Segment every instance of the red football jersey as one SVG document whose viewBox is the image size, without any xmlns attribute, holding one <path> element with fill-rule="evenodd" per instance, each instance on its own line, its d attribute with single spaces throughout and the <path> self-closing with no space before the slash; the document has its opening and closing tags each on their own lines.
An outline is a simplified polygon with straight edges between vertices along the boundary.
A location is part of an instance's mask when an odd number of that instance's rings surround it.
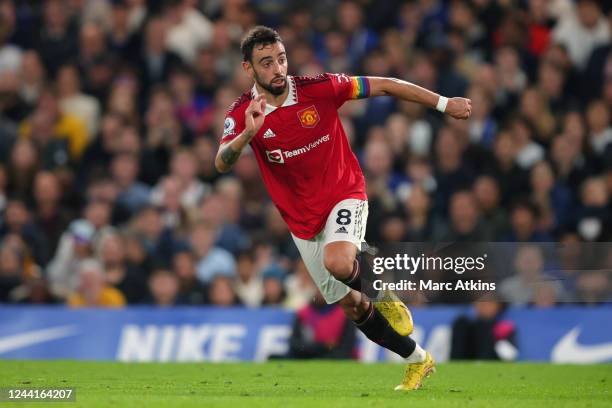
<svg viewBox="0 0 612 408">
<path fill-rule="evenodd" d="M 350 77 L 344 74 L 323 74 L 315 77 L 287 77 L 289 94 L 281 107 L 266 106 L 264 123 L 250 143 L 258 163 L 265 184 L 272 199 L 293 234 L 301 239 L 310 239 L 321 231 L 332 208 L 340 201 L 350 198 L 366 200 L 364 177 L 357 159 L 352 151 L 336 110 L 347 100 L 365 97 L 369 92 L 368 80 L 364 77 Z M 243 95 L 230 107 L 225 120 L 222 143 L 230 141 L 245 129 L 245 111 L 251 101 L 258 93 L 255 85 L 250 92 Z"/>
</svg>

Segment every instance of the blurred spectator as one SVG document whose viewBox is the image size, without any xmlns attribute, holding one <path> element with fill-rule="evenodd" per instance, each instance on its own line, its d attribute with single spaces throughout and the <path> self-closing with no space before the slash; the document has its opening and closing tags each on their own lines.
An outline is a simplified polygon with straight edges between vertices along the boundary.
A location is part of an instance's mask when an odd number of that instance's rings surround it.
<svg viewBox="0 0 612 408">
<path fill-rule="evenodd" d="M 433 222 L 431 214 L 431 199 L 424 187 L 420 184 L 416 184 L 411 189 L 405 204 L 405 208 L 407 215 L 407 231 L 403 241 L 414 242 L 424 242 L 431 238 L 433 230 Z"/>
<path fill-rule="evenodd" d="M 177 67 L 172 70 L 169 79 L 169 84 L 179 118 L 188 128 L 192 133 L 197 134 L 202 133 L 208 129 L 211 114 L 210 105 L 210 100 L 197 94 L 196 91 L 195 76 L 188 67 Z"/>
<path fill-rule="evenodd" d="M 569 13 L 562 17 L 557 24 L 553 32 L 553 39 L 566 47 L 573 62 L 579 69 L 584 69 L 593 49 L 602 44 L 610 41 L 610 30 L 598 4 L 597 0 L 578 0 L 576 13 Z"/>
<path fill-rule="evenodd" d="M 147 22 L 144 32 L 144 40 L 143 47 L 140 53 L 138 65 L 140 71 L 139 73 L 145 93 L 149 91 L 153 85 L 167 81 L 171 68 L 177 65 L 181 62 L 179 57 L 174 53 L 169 51 L 166 47 L 168 28 L 167 24 L 162 18 L 154 17 Z"/>
<path fill-rule="evenodd" d="M 449 224 L 447 229 L 442 229 L 435 234 L 434 239 L 441 242 L 453 242 L 457 241 L 478 242 L 484 242 L 493 238 L 491 232 L 483 222 L 479 206 L 473 193 L 467 191 L 458 191 L 452 195 L 450 199 L 449 218 Z"/>
<path fill-rule="evenodd" d="M 494 159 L 488 168 L 487 173 L 491 174 L 496 180 L 501 189 L 502 203 L 507 208 L 511 202 L 515 200 L 518 195 L 527 190 L 528 182 L 527 173 L 515 162 L 517 151 L 510 131 L 506 130 L 501 130 L 496 137 L 493 151 L 494 155 Z"/>
<path fill-rule="evenodd" d="M 71 283 L 79 265 L 82 260 L 93 256 L 96 244 L 104 235 L 110 232 L 113 228 L 109 225 L 110 219 L 110 205 L 103 201 L 93 201 L 88 203 L 83 212 L 83 218 L 72 221 L 61 237 L 56 251 L 47 268 L 47 273 L 53 294 L 64 298 L 71 289 Z"/>
<path fill-rule="evenodd" d="M 482 175 L 477 178 L 472 189 L 476 200 L 482 212 L 483 222 L 490 234 L 492 238 L 498 240 L 505 234 L 508 228 L 508 219 L 507 214 L 501 206 L 501 198 L 499 185 L 493 177 L 486 175 Z"/>
<path fill-rule="evenodd" d="M 339 3 L 337 11 L 338 25 L 339 29 L 346 37 L 346 53 L 351 59 L 351 71 L 357 70 L 358 64 L 367 52 L 372 50 L 376 46 L 378 39 L 374 31 L 364 25 L 364 17 L 362 8 L 360 8 L 357 2 L 351 1 L 343 1 Z"/>
<path fill-rule="evenodd" d="M 468 92 L 467 97 L 471 99 L 474 107 L 472 114 L 469 120 L 470 123 L 469 128 L 470 138 L 471 142 L 480 144 L 488 148 L 492 147 L 497 129 L 497 125 L 495 120 L 492 115 L 493 104 L 492 95 L 489 95 L 486 90 L 480 87 L 474 86 Z"/>
<path fill-rule="evenodd" d="M 165 88 L 157 87 L 152 92 L 148 108 L 145 114 L 146 136 L 146 145 L 156 154 L 156 159 L 162 161 L 164 164 L 170 161 L 172 151 L 179 148 L 182 143 L 186 143 L 188 139 L 184 129 L 175 111 L 171 95 Z M 188 172 L 191 164 L 187 163 L 185 167 L 179 166 L 179 168 L 172 167 L 173 172 L 181 171 L 180 177 L 190 176 Z M 182 182 L 190 182 L 194 180 L 183 179 Z M 179 151 L 189 151 L 183 148 Z M 182 185 L 183 189 L 189 186 Z M 181 152 L 181 155 L 186 155 Z"/>
<path fill-rule="evenodd" d="M 602 91 L 602 84 L 604 84 L 604 89 L 610 90 L 611 86 L 609 66 L 612 53 L 612 41 L 608 41 L 600 44 L 591 54 L 590 58 L 584 73 L 584 78 L 589 78 L 589 81 L 585 81 L 585 86 L 584 93 L 587 100 L 601 96 L 606 94 L 610 95 L 609 92 Z M 612 14 L 608 13 L 608 31 L 612 34 Z"/>
<path fill-rule="evenodd" d="M 78 54 L 76 59 L 83 81 L 85 91 L 101 99 L 105 98 L 112 80 L 116 62 L 116 56 L 108 52 L 107 43 L 102 26 L 96 22 L 86 22 L 80 27 Z"/>
<path fill-rule="evenodd" d="M 266 212 L 265 224 L 266 236 L 266 242 L 270 245 L 275 248 L 278 259 L 281 265 L 286 267 L 291 261 L 299 257 L 299 253 L 291 236 L 291 234 L 286 224 L 282 218 L 280 212 L 275 206 L 270 203 L 267 207 Z"/>
<path fill-rule="evenodd" d="M 2 245 L 0 248 L 0 302 L 8 302 L 11 298 L 11 294 L 14 289 L 21 285 L 23 272 L 22 271 L 23 264 L 22 255 L 14 248 L 8 245 Z"/>
<path fill-rule="evenodd" d="M 256 268 L 252 251 L 245 251 L 238 254 L 236 267 L 237 271 L 237 276 L 235 284 L 235 291 L 241 302 L 248 307 L 256 307 L 261 305 L 264 293 L 263 285 L 263 281 L 260 276 L 260 272 Z"/>
<path fill-rule="evenodd" d="M 225 191 L 211 194 L 201 201 L 196 218 L 202 221 L 209 223 L 217 228 L 218 232 L 216 240 L 216 245 L 234 254 L 247 248 L 250 243 L 248 237 L 238 224 L 240 215 L 240 191 L 229 191 L 234 188 L 219 181 L 220 190 L 224 185 L 228 187 Z M 283 233 L 287 230 L 282 218 Z M 283 242 L 278 242 L 279 246 Z"/>
<path fill-rule="evenodd" d="M 593 151 L 600 160 L 604 160 L 606 156 L 603 155 L 608 152 L 612 152 L 612 127 L 611 123 L 612 115 L 610 111 L 610 107 L 602 100 L 597 100 L 589 104 L 586 114 L 586 117 L 589 130 L 589 142 Z"/>
<path fill-rule="evenodd" d="M 611 290 L 609 272 L 603 271 L 590 271 L 581 273 L 577 280 L 577 296 L 576 301 L 587 304 L 595 304 L 603 302 L 609 302 L 612 300 L 610 294 Z"/>
<path fill-rule="evenodd" d="M 136 71 L 130 66 L 127 67 L 118 72 L 114 82 L 110 84 L 110 89 L 107 90 L 108 94 L 107 98 L 105 98 L 107 107 L 107 112 L 117 114 L 125 120 L 127 124 L 134 125 L 140 123 L 138 108 L 140 104 L 145 102 L 138 98 L 139 84 Z"/>
<path fill-rule="evenodd" d="M 556 136 L 552 143 L 551 152 L 552 164 L 559 184 L 561 183 L 571 189 L 573 202 L 577 199 L 577 189 L 590 171 L 589 165 L 582 154 L 580 146 L 567 134 Z"/>
<path fill-rule="evenodd" d="M 194 305 L 199 305 L 207 303 L 207 294 L 206 287 L 197 279 L 196 260 L 194 255 L 187 247 L 183 247 L 176 250 L 173 257 L 173 271 L 179 279 L 179 297 L 183 300 L 185 304 Z"/>
<path fill-rule="evenodd" d="M 21 124 L 19 131 L 20 137 L 31 138 L 43 146 L 48 142 L 59 142 L 64 141 L 67 145 L 68 151 L 72 160 L 79 160 L 88 142 L 88 136 L 87 129 L 82 121 L 74 116 L 60 111 L 55 94 L 48 89 L 41 93 L 37 107 L 33 114 Z M 56 164 L 66 164 L 67 158 L 59 163 L 57 158 L 53 158 Z"/>
<path fill-rule="evenodd" d="M 97 244 L 96 253 L 96 257 L 102 264 L 104 268 L 107 283 L 119 290 L 124 295 L 127 302 L 131 304 L 138 303 L 146 296 L 146 280 L 145 273 L 136 265 L 127 261 L 125 246 L 125 240 L 121 234 L 114 232 L 110 232 L 102 237 Z"/>
<path fill-rule="evenodd" d="M 552 113 L 558 113 L 563 111 L 568 108 L 575 98 L 565 95 L 567 75 L 561 67 L 551 62 L 543 61 L 539 68 L 537 88 L 540 93 L 540 97 L 542 97 L 547 101 Z M 547 116 L 542 124 L 548 131 L 553 130 L 548 127 L 557 125 L 554 117 Z M 546 108 L 540 105 L 541 110 Z M 538 101 L 541 103 L 544 101 Z"/>
<path fill-rule="evenodd" d="M 39 169 L 40 164 L 38 152 L 34 144 L 31 140 L 23 139 L 19 139 L 13 146 L 8 163 L 7 170 L 7 179 L 8 183 L 7 190 L 14 195 L 28 197 L 32 195 L 32 187 L 36 173 Z"/>
<path fill-rule="evenodd" d="M 540 143 L 546 145 L 549 143 L 555 129 L 555 121 L 547 101 L 540 91 L 536 88 L 528 88 L 521 94 L 520 107 L 520 113 L 532 127 L 533 133 L 533 138 Z"/>
<path fill-rule="evenodd" d="M 607 190 L 604 180 L 598 177 L 593 177 L 584 181 L 581 187 L 580 204 L 576 213 L 576 227 L 579 234 L 582 239 L 588 242 L 593 241 L 603 241 L 612 239 L 612 224 L 610 208 L 610 195 Z"/>
<path fill-rule="evenodd" d="M 95 97 L 82 93 L 79 74 L 77 67 L 73 65 L 65 65 L 59 69 L 56 80 L 57 84 L 59 103 L 63 112 L 71 114 L 78 118 L 87 126 L 89 139 L 93 138 L 98 132 L 100 116 L 100 103 Z"/>
<path fill-rule="evenodd" d="M 188 212 L 189 208 L 185 208 L 180 201 L 181 197 L 180 186 L 178 179 L 176 177 L 168 176 L 162 179 L 159 184 L 156 191 L 159 195 L 153 200 L 159 207 L 164 227 L 174 230 L 183 230 L 186 226 Z M 148 187 L 146 192 L 149 193 Z M 150 193 L 146 195 L 149 197 Z"/>
<path fill-rule="evenodd" d="M 22 52 L 20 48 L 12 44 L 8 43 L 11 28 L 5 16 L 0 14 L 0 73 L 7 71 L 18 72 L 21 65 L 22 57 Z"/>
<path fill-rule="evenodd" d="M 150 275 L 148 283 L 150 295 L 145 301 L 147 303 L 164 307 L 173 306 L 182 303 L 182 299 L 179 296 L 180 285 L 178 276 L 168 269 L 162 268 L 156 268 Z"/>
<path fill-rule="evenodd" d="M 510 242 L 547 242 L 552 240 L 549 234 L 540 228 L 540 214 L 538 209 L 531 201 L 519 200 L 514 203 L 510 212 L 510 232 L 504 236 L 504 240 Z"/>
<path fill-rule="evenodd" d="M 154 152 L 149 149 L 141 138 L 138 128 L 134 125 L 126 125 L 120 129 L 118 134 L 117 153 L 128 153 L 133 155 L 138 158 L 139 168 L 139 180 L 148 185 L 154 184 L 161 177 L 161 164 L 156 162 Z"/>
<path fill-rule="evenodd" d="M 20 70 L 20 81 L 18 82 L 19 90 L 18 89 L 19 95 L 29 110 L 35 107 L 37 101 L 44 89 L 47 73 L 45 68 L 48 67 L 43 65 L 37 52 L 33 50 L 29 50 L 24 53 Z"/>
<path fill-rule="evenodd" d="M 54 254 L 56 250 L 62 234 L 70 222 L 72 215 L 62 204 L 63 190 L 58 177 L 53 173 L 45 171 L 37 172 L 34 182 L 33 193 L 35 207 L 33 215 L 34 223 L 44 235 L 49 248 L 49 253 Z"/>
<path fill-rule="evenodd" d="M 77 277 L 76 290 L 68 297 L 67 304 L 71 307 L 75 308 L 86 307 L 120 307 L 124 306 L 126 302 L 124 297 L 119 290 L 109 286 L 105 283 L 104 269 L 101 264 L 94 259 L 88 258 L 82 260 L 79 264 Z"/>
<path fill-rule="evenodd" d="M 216 143 L 210 137 L 198 137 L 194 143 L 194 152 L 197 158 L 198 166 L 198 178 L 203 181 L 208 183 L 215 182 L 219 176 L 214 167 L 214 160 L 216 153 Z M 238 189 L 242 188 L 238 182 Z"/>
<path fill-rule="evenodd" d="M 75 22 L 70 20 L 70 16 L 66 11 L 66 0 L 52 0 L 44 3 L 43 8 L 43 24 L 40 28 L 37 41 L 38 48 L 45 66 L 51 68 L 57 67 L 57 61 L 66 61 L 76 56 L 77 52 L 78 27 L 76 26 Z"/>
<path fill-rule="evenodd" d="M 127 263 L 133 265 L 142 270 L 148 275 L 152 269 L 152 265 L 153 259 L 147 254 L 143 242 L 139 238 L 137 234 L 128 230 L 124 235 L 125 244 L 126 260 Z"/>
<path fill-rule="evenodd" d="M 110 25 L 107 35 L 110 50 L 117 54 L 122 59 L 131 59 L 138 54 L 141 46 L 142 36 L 139 30 L 141 21 L 134 21 L 133 16 L 134 9 L 138 8 L 138 3 L 143 3 L 140 1 L 114 0 L 111 2 Z M 143 8 L 141 4 L 140 8 Z"/>
<path fill-rule="evenodd" d="M 137 180 L 139 168 L 138 157 L 128 153 L 122 153 L 114 156 L 111 163 L 111 174 L 117 185 L 119 193 L 116 199 L 115 205 L 119 205 L 124 207 L 132 213 L 136 212 L 150 201 L 150 188 Z"/>
<path fill-rule="evenodd" d="M 556 284 L 549 282 L 543 282 L 538 284 L 535 290 L 533 302 L 533 306 L 540 308 L 550 308 L 555 306 L 559 301 L 564 299 L 559 299 L 559 292 Z"/>
<path fill-rule="evenodd" d="M 366 144 L 364 151 L 364 171 L 373 183 L 380 183 L 393 194 L 403 180 L 404 182 L 406 178 L 393 172 L 393 154 L 390 147 L 386 141 L 383 128 L 372 128 L 370 132 L 371 137 L 376 132 L 381 132 L 381 136 L 377 139 L 373 139 Z"/>
<path fill-rule="evenodd" d="M 285 272 L 277 265 L 274 264 L 269 266 L 262 272 L 263 286 L 263 292 L 262 305 L 272 306 L 274 305 L 281 306 L 285 300 L 286 296 L 284 286 Z"/>
<path fill-rule="evenodd" d="M 562 228 L 566 226 L 570 223 L 571 212 L 573 208 L 572 203 L 572 192 L 564 185 L 555 181 L 555 176 L 551 167 L 547 161 L 541 161 L 532 167 L 530 177 L 530 181 L 532 192 L 531 198 L 537 207 L 540 214 L 540 225 L 542 229 L 552 231 L 556 228 Z"/>
<path fill-rule="evenodd" d="M 19 237 L 27 246 L 29 253 L 37 264 L 43 266 L 48 262 L 50 254 L 48 244 L 44 235 L 35 224 L 31 213 L 27 207 L 25 201 L 17 198 L 10 198 L 7 203 L 2 222 L 0 225 L 0 239 L 10 234 L 14 234 Z"/>
<path fill-rule="evenodd" d="M 214 276 L 220 275 L 232 277 L 236 274 L 235 262 L 231 254 L 227 251 L 214 245 L 217 232 L 215 227 L 205 222 L 198 222 L 192 228 L 190 234 L 190 243 L 197 260 L 197 275 L 199 280 L 207 285 Z"/>
<path fill-rule="evenodd" d="M 121 133 L 125 124 L 125 120 L 121 115 L 114 113 L 106 113 L 101 120 L 100 133 L 87 147 L 83 155 L 80 168 L 80 172 L 77 179 L 82 190 L 95 179 L 100 178 L 105 175 L 113 155 L 121 150 L 122 144 Z"/>
<path fill-rule="evenodd" d="M 452 333 L 451 353 L 450 358 L 454 360 L 467 360 L 471 359 L 480 360 L 495 360 L 514 361 L 520 356 L 516 338 L 517 334 L 515 323 L 505 318 L 504 313 L 504 304 L 494 299 L 484 299 L 473 304 L 474 315 L 468 316 L 460 316 L 453 322 Z"/>
<path fill-rule="evenodd" d="M 199 203 L 203 196 L 209 192 L 210 187 L 197 179 L 197 165 L 196 158 L 192 151 L 183 147 L 182 149 L 176 150 L 172 156 L 170 167 L 170 175 L 175 178 L 178 184 L 178 193 L 181 205 L 185 208 L 193 208 Z M 152 202 L 159 203 L 164 199 L 159 185 L 152 190 Z"/>
<path fill-rule="evenodd" d="M 536 163 L 544 158 L 544 149 L 533 140 L 535 135 L 534 136 L 535 130 L 531 122 L 524 117 L 518 117 L 514 118 L 511 122 L 510 128 L 516 151 L 516 162 L 521 169 L 528 170 Z"/>
<path fill-rule="evenodd" d="M 495 82 L 497 90 L 496 92 L 497 102 L 500 108 L 509 108 L 515 105 L 521 93 L 527 85 L 527 77 L 520 65 L 520 57 L 516 48 L 505 46 L 497 50 L 494 57 L 495 69 Z"/>
<path fill-rule="evenodd" d="M 445 127 L 439 132 L 435 147 L 436 151 L 437 168 L 436 179 L 437 183 L 435 205 L 439 214 L 445 215 L 448 209 L 450 199 L 453 193 L 464 188 L 468 188 L 472 184 L 474 175 L 472 170 L 468 164 L 464 162 L 462 156 L 463 148 L 455 131 L 449 127 Z"/>
<path fill-rule="evenodd" d="M 67 231 L 63 233 L 61 238 L 55 255 L 48 265 L 47 272 L 50 282 L 52 292 L 57 296 L 66 297 L 71 289 L 71 281 L 77 273 L 77 269 L 80 262 L 93 256 L 93 247 L 92 243 L 95 233 L 95 229 L 89 221 L 81 219 L 72 222 Z"/>
<path fill-rule="evenodd" d="M 240 305 L 240 302 L 234 291 L 231 278 L 223 275 L 217 275 L 212 277 L 210 284 L 208 286 L 208 298 L 211 305 L 224 307 Z"/>
<path fill-rule="evenodd" d="M 518 248 L 514 257 L 514 266 L 516 275 L 506 278 L 499 286 L 499 291 L 504 300 L 518 305 L 524 305 L 534 302 L 541 285 L 546 285 L 547 289 L 553 288 L 555 292 L 554 299 L 563 299 L 563 289 L 560 283 L 544 272 L 544 267 L 545 261 L 542 249 L 534 245 L 523 245 Z"/>
<path fill-rule="evenodd" d="M 213 30 L 211 22 L 199 11 L 193 7 L 192 2 L 187 0 L 168 0 L 164 13 L 164 17 L 168 25 L 168 36 L 166 42 L 168 49 L 176 53 L 186 62 L 191 63 L 195 60 L 197 50 L 206 46 L 211 42 L 212 38 Z"/>
<path fill-rule="evenodd" d="M 27 109 L 17 94 L 16 89 L 17 75 L 13 73 L 6 74 L 0 73 L 0 163 L 5 164 L 10 154 L 10 150 L 18 135 L 16 122 L 24 116 Z"/>
<path fill-rule="evenodd" d="M 137 236 L 148 257 L 158 263 L 166 264 L 170 263 L 175 241 L 173 230 L 164 226 L 160 207 L 148 205 L 141 208 L 132 219 L 132 233 Z"/>
<path fill-rule="evenodd" d="M 287 294 L 285 302 L 285 306 L 293 310 L 297 310 L 308 305 L 313 300 L 316 295 L 317 289 L 309 274 L 303 261 L 300 259 L 296 261 L 294 270 L 287 278 L 285 281 L 285 289 Z"/>
<path fill-rule="evenodd" d="M 355 328 L 337 304 L 328 305 L 318 290 L 312 302 L 298 310 L 289 341 L 289 350 L 288 357 L 302 359 L 309 358 L 324 359 L 347 359 L 354 358 L 354 350 L 356 342 Z"/>
</svg>

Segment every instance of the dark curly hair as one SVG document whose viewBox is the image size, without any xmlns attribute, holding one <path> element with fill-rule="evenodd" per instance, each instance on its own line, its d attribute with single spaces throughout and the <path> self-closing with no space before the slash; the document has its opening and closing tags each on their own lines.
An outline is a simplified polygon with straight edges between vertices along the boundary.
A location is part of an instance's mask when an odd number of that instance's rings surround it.
<svg viewBox="0 0 612 408">
<path fill-rule="evenodd" d="M 253 49 L 256 45 L 266 46 L 278 42 L 282 43 L 279 33 L 273 29 L 265 26 L 257 26 L 253 28 L 246 34 L 241 43 L 241 53 L 242 51 L 244 61 L 251 61 Z"/>
</svg>

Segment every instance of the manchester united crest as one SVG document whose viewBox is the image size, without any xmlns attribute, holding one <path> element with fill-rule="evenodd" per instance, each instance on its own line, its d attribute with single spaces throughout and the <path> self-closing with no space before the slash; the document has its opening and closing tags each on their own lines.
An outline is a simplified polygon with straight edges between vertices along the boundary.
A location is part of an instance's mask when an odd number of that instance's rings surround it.
<svg viewBox="0 0 612 408">
<path fill-rule="evenodd" d="M 319 115 L 314 105 L 313 105 L 297 112 L 298 117 L 302 126 L 306 128 L 312 128 L 316 126 L 320 120 Z"/>
</svg>

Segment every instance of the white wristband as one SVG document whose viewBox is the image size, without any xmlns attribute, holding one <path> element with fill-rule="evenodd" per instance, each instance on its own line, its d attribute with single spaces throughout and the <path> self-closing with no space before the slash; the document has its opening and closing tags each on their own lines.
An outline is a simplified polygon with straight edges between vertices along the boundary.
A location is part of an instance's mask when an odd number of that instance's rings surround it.
<svg viewBox="0 0 612 408">
<path fill-rule="evenodd" d="M 444 113 L 446 109 L 448 102 L 448 98 L 443 96 L 440 96 L 438 101 L 437 104 L 436 109 L 441 112 Z"/>
</svg>

